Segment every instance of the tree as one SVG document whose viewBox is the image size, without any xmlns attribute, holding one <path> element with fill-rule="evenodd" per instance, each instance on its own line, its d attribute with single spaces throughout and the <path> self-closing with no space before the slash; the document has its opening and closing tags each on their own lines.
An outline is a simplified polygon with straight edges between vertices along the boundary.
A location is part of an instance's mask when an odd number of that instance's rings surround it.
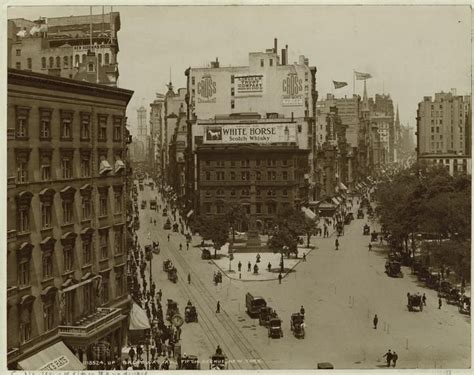
<svg viewBox="0 0 474 375">
<path fill-rule="evenodd" d="M 296 236 L 296 239 L 294 235 L 287 228 L 283 227 L 279 227 L 275 232 L 273 236 L 269 240 L 268 245 L 270 249 L 273 249 L 283 254 L 284 253 L 284 249 L 288 249 L 289 252 L 297 253 L 297 249 L 298 241 Z"/>
<path fill-rule="evenodd" d="M 246 213 L 243 209 L 241 205 L 236 204 L 232 204 L 227 210 L 224 217 L 229 226 L 231 227 L 232 231 L 232 241 L 234 244 L 235 240 L 235 227 L 242 224 L 247 222 L 248 220 Z"/>
<path fill-rule="evenodd" d="M 208 240 L 212 241 L 213 245 L 215 251 L 214 258 L 217 258 L 217 250 L 218 250 L 227 243 L 228 237 L 229 226 L 227 222 L 220 217 L 210 216 L 199 216 L 196 220 L 196 227 L 203 240 Z"/>
</svg>

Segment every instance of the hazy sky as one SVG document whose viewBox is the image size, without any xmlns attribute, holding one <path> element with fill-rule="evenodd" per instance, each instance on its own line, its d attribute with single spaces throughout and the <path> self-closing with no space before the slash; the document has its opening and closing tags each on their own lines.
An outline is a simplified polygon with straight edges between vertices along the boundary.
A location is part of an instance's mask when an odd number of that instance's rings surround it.
<svg viewBox="0 0 474 375">
<path fill-rule="evenodd" d="M 158 92 L 165 93 L 171 67 L 173 85 L 177 87 L 185 87 L 184 70 L 188 67 L 203 67 L 218 56 L 221 66 L 248 65 L 248 52 L 261 51 L 273 47 L 273 37 L 278 38 L 278 50 L 289 44 L 289 63 L 297 61 L 300 54 L 304 54 L 317 69 L 317 88 L 321 99 L 328 93 L 335 93 L 337 97 L 350 96 L 353 90 L 352 70 L 371 73 L 373 78 L 367 81 L 369 97 L 381 92 L 389 93 L 399 108 L 402 123 L 414 126 L 418 102 L 425 96 L 457 87 L 457 94 L 469 94 L 471 85 L 471 15 L 469 6 L 233 6 L 217 7 L 177 6 L 117 6 L 112 9 L 121 13 L 121 29 L 118 34 L 120 51 L 118 57 L 120 73 L 119 86 L 136 91 L 128 112 L 129 122 L 133 127 L 136 122 L 136 109 L 143 104 L 146 108 Z M 40 16 L 48 17 L 89 14 L 89 7 L 15 7 L 9 9 L 8 18 L 22 17 L 33 20 Z M 350 85 L 342 89 L 334 90 L 332 80 L 345 81 Z M 356 81 L 356 93 L 362 94 L 363 81 Z M 92 13 L 100 14 L 103 7 L 95 6 Z M 110 6 L 105 6 L 105 12 L 110 11 Z"/>
</svg>

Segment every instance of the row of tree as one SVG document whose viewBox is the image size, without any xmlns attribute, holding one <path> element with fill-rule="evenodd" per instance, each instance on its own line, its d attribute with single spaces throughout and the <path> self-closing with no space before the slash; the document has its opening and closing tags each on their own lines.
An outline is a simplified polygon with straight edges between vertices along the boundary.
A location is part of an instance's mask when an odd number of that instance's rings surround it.
<svg viewBox="0 0 474 375">
<path fill-rule="evenodd" d="M 413 257 L 417 238 L 430 236 L 434 241 L 422 241 L 423 248 L 428 255 L 429 262 L 433 264 L 443 264 L 448 265 L 455 269 L 457 273 L 467 278 L 470 273 L 471 197 L 471 180 L 469 176 L 463 175 L 451 176 L 445 168 L 415 164 L 410 168 L 384 179 L 378 184 L 375 195 L 377 202 L 376 215 L 383 228 L 391 235 L 392 246 L 404 251 Z"/>
</svg>

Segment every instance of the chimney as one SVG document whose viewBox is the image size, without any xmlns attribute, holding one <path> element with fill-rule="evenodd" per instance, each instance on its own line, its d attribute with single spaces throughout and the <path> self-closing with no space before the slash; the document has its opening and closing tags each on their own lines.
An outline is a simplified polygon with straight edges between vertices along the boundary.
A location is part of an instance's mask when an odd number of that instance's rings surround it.
<svg viewBox="0 0 474 375">
<path fill-rule="evenodd" d="M 277 54 L 278 52 L 277 45 L 278 41 L 277 38 L 274 38 L 274 53 Z"/>
<path fill-rule="evenodd" d="M 281 51 L 281 65 L 286 65 L 286 51 L 287 50 L 283 49 Z"/>
<path fill-rule="evenodd" d="M 285 47 L 286 52 L 285 50 L 285 54 L 286 58 L 285 65 L 288 64 L 289 59 L 288 46 L 287 44 Z"/>
</svg>

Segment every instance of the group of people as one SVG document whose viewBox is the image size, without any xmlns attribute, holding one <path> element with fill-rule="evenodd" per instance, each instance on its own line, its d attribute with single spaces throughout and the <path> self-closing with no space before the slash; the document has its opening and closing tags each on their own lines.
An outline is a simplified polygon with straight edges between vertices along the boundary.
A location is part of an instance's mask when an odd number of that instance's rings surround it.
<svg viewBox="0 0 474 375">
<path fill-rule="evenodd" d="M 383 357 L 385 358 L 387 363 L 387 367 L 390 367 L 391 365 L 396 368 L 396 364 L 398 359 L 398 354 L 394 351 L 392 352 L 390 348 L 384 355 Z"/>
</svg>

